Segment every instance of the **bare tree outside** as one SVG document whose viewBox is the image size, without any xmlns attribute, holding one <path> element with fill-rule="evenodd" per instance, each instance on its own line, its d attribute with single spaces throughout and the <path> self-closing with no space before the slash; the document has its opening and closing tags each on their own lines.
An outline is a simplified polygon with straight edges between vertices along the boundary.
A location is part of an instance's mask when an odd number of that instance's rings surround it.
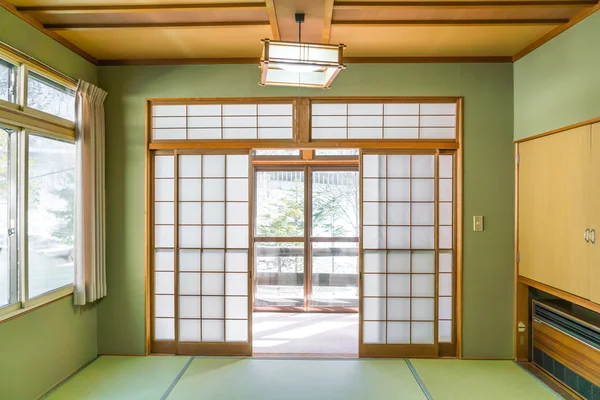
<svg viewBox="0 0 600 400">
<path fill-rule="evenodd" d="M 72 90 L 32 72 L 30 72 L 28 77 L 27 100 L 27 106 L 71 121 L 75 120 L 75 92 Z"/>
</svg>

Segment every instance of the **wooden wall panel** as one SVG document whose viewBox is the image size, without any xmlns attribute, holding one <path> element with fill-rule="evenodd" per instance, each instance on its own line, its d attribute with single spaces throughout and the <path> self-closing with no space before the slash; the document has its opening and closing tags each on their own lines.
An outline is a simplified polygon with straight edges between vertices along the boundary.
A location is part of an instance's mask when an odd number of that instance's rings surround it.
<svg viewBox="0 0 600 400">
<path fill-rule="evenodd" d="M 520 275 L 576 295 L 588 299 L 590 294 L 588 258 L 590 249 L 584 239 L 584 232 L 589 223 L 590 196 L 590 125 L 520 144 L 519 149 L 520 158 L 519 171 L 519 248 L 520 256 L 519 269 Z"/>
</svg>

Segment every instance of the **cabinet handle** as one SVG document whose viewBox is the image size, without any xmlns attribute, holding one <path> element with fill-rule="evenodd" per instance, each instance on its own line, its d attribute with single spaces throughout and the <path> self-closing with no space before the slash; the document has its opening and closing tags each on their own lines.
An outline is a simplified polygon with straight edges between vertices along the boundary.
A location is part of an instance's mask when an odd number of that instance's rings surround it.
<svg viewBox="0 0 600 400">
<path fill-rule="evenodd" d="M 592 228 L 591 232 L 590 233 L 590 240 L 593 245 L 595 244 L 595 228 Z"/>
<path fill-rule="evenodd" d="M 590 227 L 588 226 L 584 232 L 584 240 L 587 242 L 585 243 L 589 243 L 590 239 Z"/>
</svg>

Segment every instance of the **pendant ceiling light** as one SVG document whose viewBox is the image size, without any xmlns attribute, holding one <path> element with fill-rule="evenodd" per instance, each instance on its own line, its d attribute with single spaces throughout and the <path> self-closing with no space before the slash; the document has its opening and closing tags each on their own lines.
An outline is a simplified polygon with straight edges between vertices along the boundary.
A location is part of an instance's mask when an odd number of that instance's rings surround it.
<svg viewBox="0 0 600 400">
<path fill-rule="evenodd" d="M 346 67 L 343 63 L 343 54 L 344 44 L 332 45 L 301 43 L 301 25 L 304 20 L 304 14 L 295 14 L 299 29 L 298 42 L 273 41 L 269 39 L 263 39 L 263 51 L 260 63 L 261 73 L 260 85 L 279 86 L 306 87 L 321 88 L 325 89 L 329 87 L 339 72 Z"/>
</svg>

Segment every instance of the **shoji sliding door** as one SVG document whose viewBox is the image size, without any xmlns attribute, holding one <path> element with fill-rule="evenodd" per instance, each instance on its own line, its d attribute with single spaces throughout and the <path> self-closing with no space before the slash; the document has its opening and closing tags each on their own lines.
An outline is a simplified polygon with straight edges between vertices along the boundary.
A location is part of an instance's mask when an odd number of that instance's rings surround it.
<svg viewBox="0 0 600 400">
<path fill-rule="evenodd" d="M 222 150 L 216 154 L 170 153 L 156 153 L 154 157 L 154 210 L 152 298 L 152 353 L 208 355 L 251 355 L 251 344 L 249 286 L 249 237 L 249 212 L 250 184 L 248 151 L 231 155 Z"/>
<path fill-rule="evenodd" d="M 440 343 L 454 343 L 453 310 L 454 286 L 452 268 L 454 257 L 454 223 L 453 156 L 434 152 L 410 153 L 406 152 L 374 151 L 361 155 L 362 202 L 361 271 L 361 318 L 359 354 L 368 357 L 438 357 Z"/>
</svg>

